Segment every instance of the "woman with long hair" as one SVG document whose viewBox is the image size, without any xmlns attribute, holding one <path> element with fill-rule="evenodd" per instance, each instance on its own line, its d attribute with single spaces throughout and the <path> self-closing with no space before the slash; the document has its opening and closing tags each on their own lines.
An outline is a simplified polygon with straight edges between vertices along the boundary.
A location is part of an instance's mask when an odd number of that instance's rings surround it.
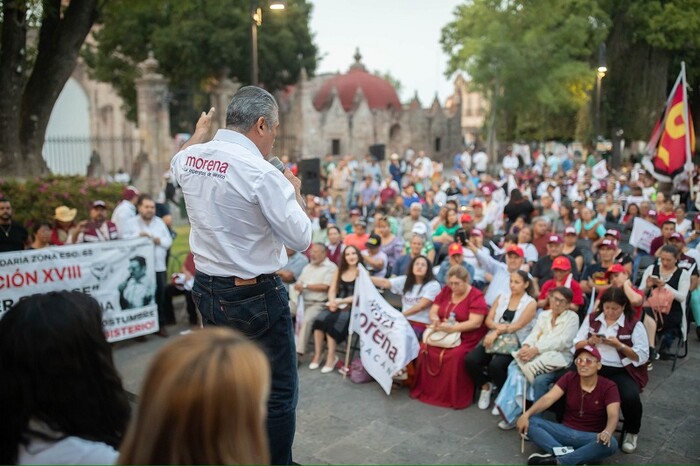
<svg viewBox="0 0 700 466">
<path fill-rule="evenodd" d="M 640 210 L 639 206 L 635 203 L 631 203 L 627 205 L 626 211 L 622 219 L 621 223 L 625 224 L 630 230 L 632 226 L 630 223 L 634 221 L 635 217 L 640 216 Z"/>
<path fill-rule="evenodd" d="M 503 387 L 507 376 L 508 367 L 513 359 L 512 352 L 518 349 L 518 347 L 511 348 L 506 351 L 500 351 L 494 346 L 499 338 L 512 338 L 514 335 L 519 343 L 529 335 L 536 312 L 536 301 L 531 295 L 533 288 L 532 280 L 528 273 L 518 270 L 510 274 L 510 292 L 497 298 L 493 303 L 485 321 L 486 327 L 490 330 L 481 343 L 468 353 L 464 361 L 466 369 L 475 385 L 481 390 L 478 402 L 479 409 L 488 409 L 491 402 L 491 396 L 495 384 L 499 389 Z M 494 414 L 499 414 L 496 409 Z"/>
<path fill-rule="evenodd" d="M 508 227 L 520 216 L 524 216 L 526 223 L 530 223 L 532 215 L 535 209 L 531 202 L 526 198 L 524 197 L 519 189 L 513 189 L 510 194 L 509 202 L 504 206 L 504 214 L 508 219 Z"/>
<path fill-rule="evenodd" d="M 638 434 L 641 426 L 643 408 L 639 394 L 648 381 L 647 365 L 649 354 L 649 346 L 646 332 L 642 323 L 634 318 L 634 310 L 624 290 L 613 286 L 603 292 L 597 309 L 584 320 L 574 340 L 576 350 L 589 346 L 596 347 L 602 355 L 600 375 L 614 381 L 619 391 L 626 435 L 622 444 L 622 450 L 627 453 L 633 453 L 637 447 Z"/>
<path fill-rule="evenodd" d="M 456 231 L 460 228 L 459 217 L 457 211 L 453 209 L 448 209 L 446 215 L 444 223 L 437 226 L 432 236 L 433 242 L 436 243 L 436 250 L 440 249 L 439 245 L 446 244 L 452 242 Z"/>
<path fill-rule="evenodd" d="M 102 310 L 96 300 L 82 293 L 62 291 L 36 295 L 20 301 L 9 310 L 0 321 L 0 411 L 2 415 L 2 434 L 0 438 L 0 464 L 112 464 L 117 460 L 118 449 L 130 415 L 130 405 L 113 362 L 111 348 L 105 339 L 102 326 Z"/>
<path fill-rule="evenodd" d="M 364 264 L 360 250 L 353 246 L 346 246 L 341 257 L 341 261 L 328 292 L 328 305 L 316 318 L 312 327 L 314 338 L 314 355 L 309 366 L 310 370 L 319 369 L 325 340 L 328 347 L 325 365 L 321 369 L 322 374 L 329 373 L 333 371 L 339 359 L 336 355 L 337 345 L 347 339 L 350 317 L 350 312 L 353 300 L 355 281 L 359 273 L 358 264 Z"/>
<path fill-rule="evenodd" d="M 437 296 L 430 311 L 431 328 L 448 334 L 459 333 L 458 347 L 444 348 L 423 343 L 416 364 L 416 376 L 415 383 L 410 393 L 411 397 L 432 405 L 462 409 L 467 407 L 472 403 L 474 392 L 474 385 L 463 366 L 464 358 L 478 343 L 487 331 L 484 322 L 488 309 L 482 292 L 470 285 L 470 277 L 467 269 L 460 265 L 455 265 L 448 272 L 447 284 Z"/>
<path fill-rule="evenodd" d="M 418 255 L 412 259 L 407 271 L 406 275 L 389 278 L 371 277 L 372 282 L 376 286 L 390 290 L 394 294 L 401 296 L 402 307 L 401 312 L 407 318 L 419 339 L 425 329 L 430 323 L 429 310 L 441 289 L 440 285 L 434 276 L 430 262 L 426 256 Z"/>
<path fill-rule="evenodd" d="M 564 233 L 565 229 L 568 227 L 573 227 L 576 221 L 572 206 L 567 200 L 566 202 L 562 202 L 561 206 L 559 208 L 559 218 L 554 222 L 553 227 L 553 232 L 560 234 Z"/>
<path fill-rule="evenodd" d="M 129 427 L 119 458 L 120 464 L 267 464 L 269 460 L 266 433 L 264 426 L 270 389 L 270 367 L 266 356 L 256 344 L 231 328 L 205 328 L 175 340 L 159 350 L 150 366 L 142 388 L 137 415 Z"/>
</svg>

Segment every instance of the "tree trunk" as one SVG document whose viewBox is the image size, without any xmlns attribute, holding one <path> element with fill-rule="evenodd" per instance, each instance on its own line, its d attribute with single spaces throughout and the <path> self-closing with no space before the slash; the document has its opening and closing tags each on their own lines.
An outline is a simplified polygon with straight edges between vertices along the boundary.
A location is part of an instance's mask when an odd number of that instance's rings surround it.
<svg viewBox="0 0 700 466">
<path fill-rule="evenodd" d="M 47 126 L 52 110 L 61 91 L 76 66 L 78 55 L 88 33 L 97 18 L 99 7 L 99 0 L 72 0 L 66 9 L 61 12 L 61 0 L 44 0 L 43 5 L 44 14 L 39 35 L 38 51 L 33 70 L 23 89 L 17 91 L 14 95 L 6 96 L 7 90 L 4 86 L 0 88 L 0 103 L 5 99 L 12 99 L 19 103 L 11 113 L 2 112 L 7 116 L 9 132 L 4 136 L 10 143 L 0 154 L 0 164 L 3 168 L 3 176 L 14 176 L 41 175 L 49 171 L 42 155 L 42 150 Z M 23 48 L 26 41 L 26 24 L 7 39 L 12 43 L 21 42 Z M 5 31 L 3 31 L 3 54 L 5 49 Z M 6 4 L 22 2 L 3 2 Z"/>
</svg>

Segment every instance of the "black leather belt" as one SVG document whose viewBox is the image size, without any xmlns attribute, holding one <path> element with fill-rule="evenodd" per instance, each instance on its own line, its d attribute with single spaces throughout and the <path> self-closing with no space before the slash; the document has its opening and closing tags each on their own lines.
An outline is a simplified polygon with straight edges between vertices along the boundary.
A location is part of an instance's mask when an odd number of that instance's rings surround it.
<svg viewBox="0 0 700 466">
<path fill-rule="evenodd" d="M 262 274 L 255 277 L 248 279 L 244 279 L 237 277 L 231 277 L 233 280 L 235 286 L 248 286 L 258 284 L 269 279 L 273 279 L 277 276 L 274 274 Z"/>
</svg>

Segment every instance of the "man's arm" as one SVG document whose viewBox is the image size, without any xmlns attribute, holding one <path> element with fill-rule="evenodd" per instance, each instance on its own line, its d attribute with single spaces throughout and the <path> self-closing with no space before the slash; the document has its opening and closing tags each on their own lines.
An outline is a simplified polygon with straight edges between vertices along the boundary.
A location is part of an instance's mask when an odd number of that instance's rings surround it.
<svg viewBox="0 0 700 466">
<path fill-rule="evenodd" d="M 181 146 L 180 150 L 183 150 L 192 145 L 204 143 L 210 141 L 212 137 L 211 131 L 212 129 L 212 119 L 215 112 L 215 108 L 211 107 L 208 113 L 202 112 L 202 113 L 196 124 L 195 130 L 191 137 Z"/>
</svg>

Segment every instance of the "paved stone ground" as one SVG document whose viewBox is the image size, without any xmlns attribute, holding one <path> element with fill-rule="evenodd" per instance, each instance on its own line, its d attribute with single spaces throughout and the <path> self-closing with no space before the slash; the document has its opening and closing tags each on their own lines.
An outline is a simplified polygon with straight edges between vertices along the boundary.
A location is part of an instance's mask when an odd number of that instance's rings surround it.
<svg viewBox="0 0 700 466">
<path fill-rule="evenodd" d="M 325 374 L 307 369 L 309 356 L 305 356 L 300 367 L 300 396 L 294 452 L 295 461 L 304 464 L 524 464 L 529 454 L 536 451 L 536 447 L 528 442 L 524 454 L 520 454 L 520 441 L 515 431 L 504 432 L 496 427 L 498 418 L 473 406 L 463 410 L 453 410 L 426 405 L 410 398 L 406 388 L 395 389 L 388 397 L 376 383 L 357 385 L 335 373 Z M 678 362 L 675 372 L 671 373 L 671 362 L 655 361 L 650 382 L 643 394 L 644 414 L 637 453 L 628 455 L 620 452 L 609 460 L 607 464 L 700 464 L 700 346 L 693 327 L 689 340 L 689 356 Z M 168 327 L 172 336 L 168 340 L 150 335 L 144 344 L 130 341 L 114 344 L 116 362 L 127 389 L 137 395 L 149 362 L 156 350 L 187 326 Z M 179 309 L 178 321 L 186 322 L 185 310 Z"/>
</svg>

